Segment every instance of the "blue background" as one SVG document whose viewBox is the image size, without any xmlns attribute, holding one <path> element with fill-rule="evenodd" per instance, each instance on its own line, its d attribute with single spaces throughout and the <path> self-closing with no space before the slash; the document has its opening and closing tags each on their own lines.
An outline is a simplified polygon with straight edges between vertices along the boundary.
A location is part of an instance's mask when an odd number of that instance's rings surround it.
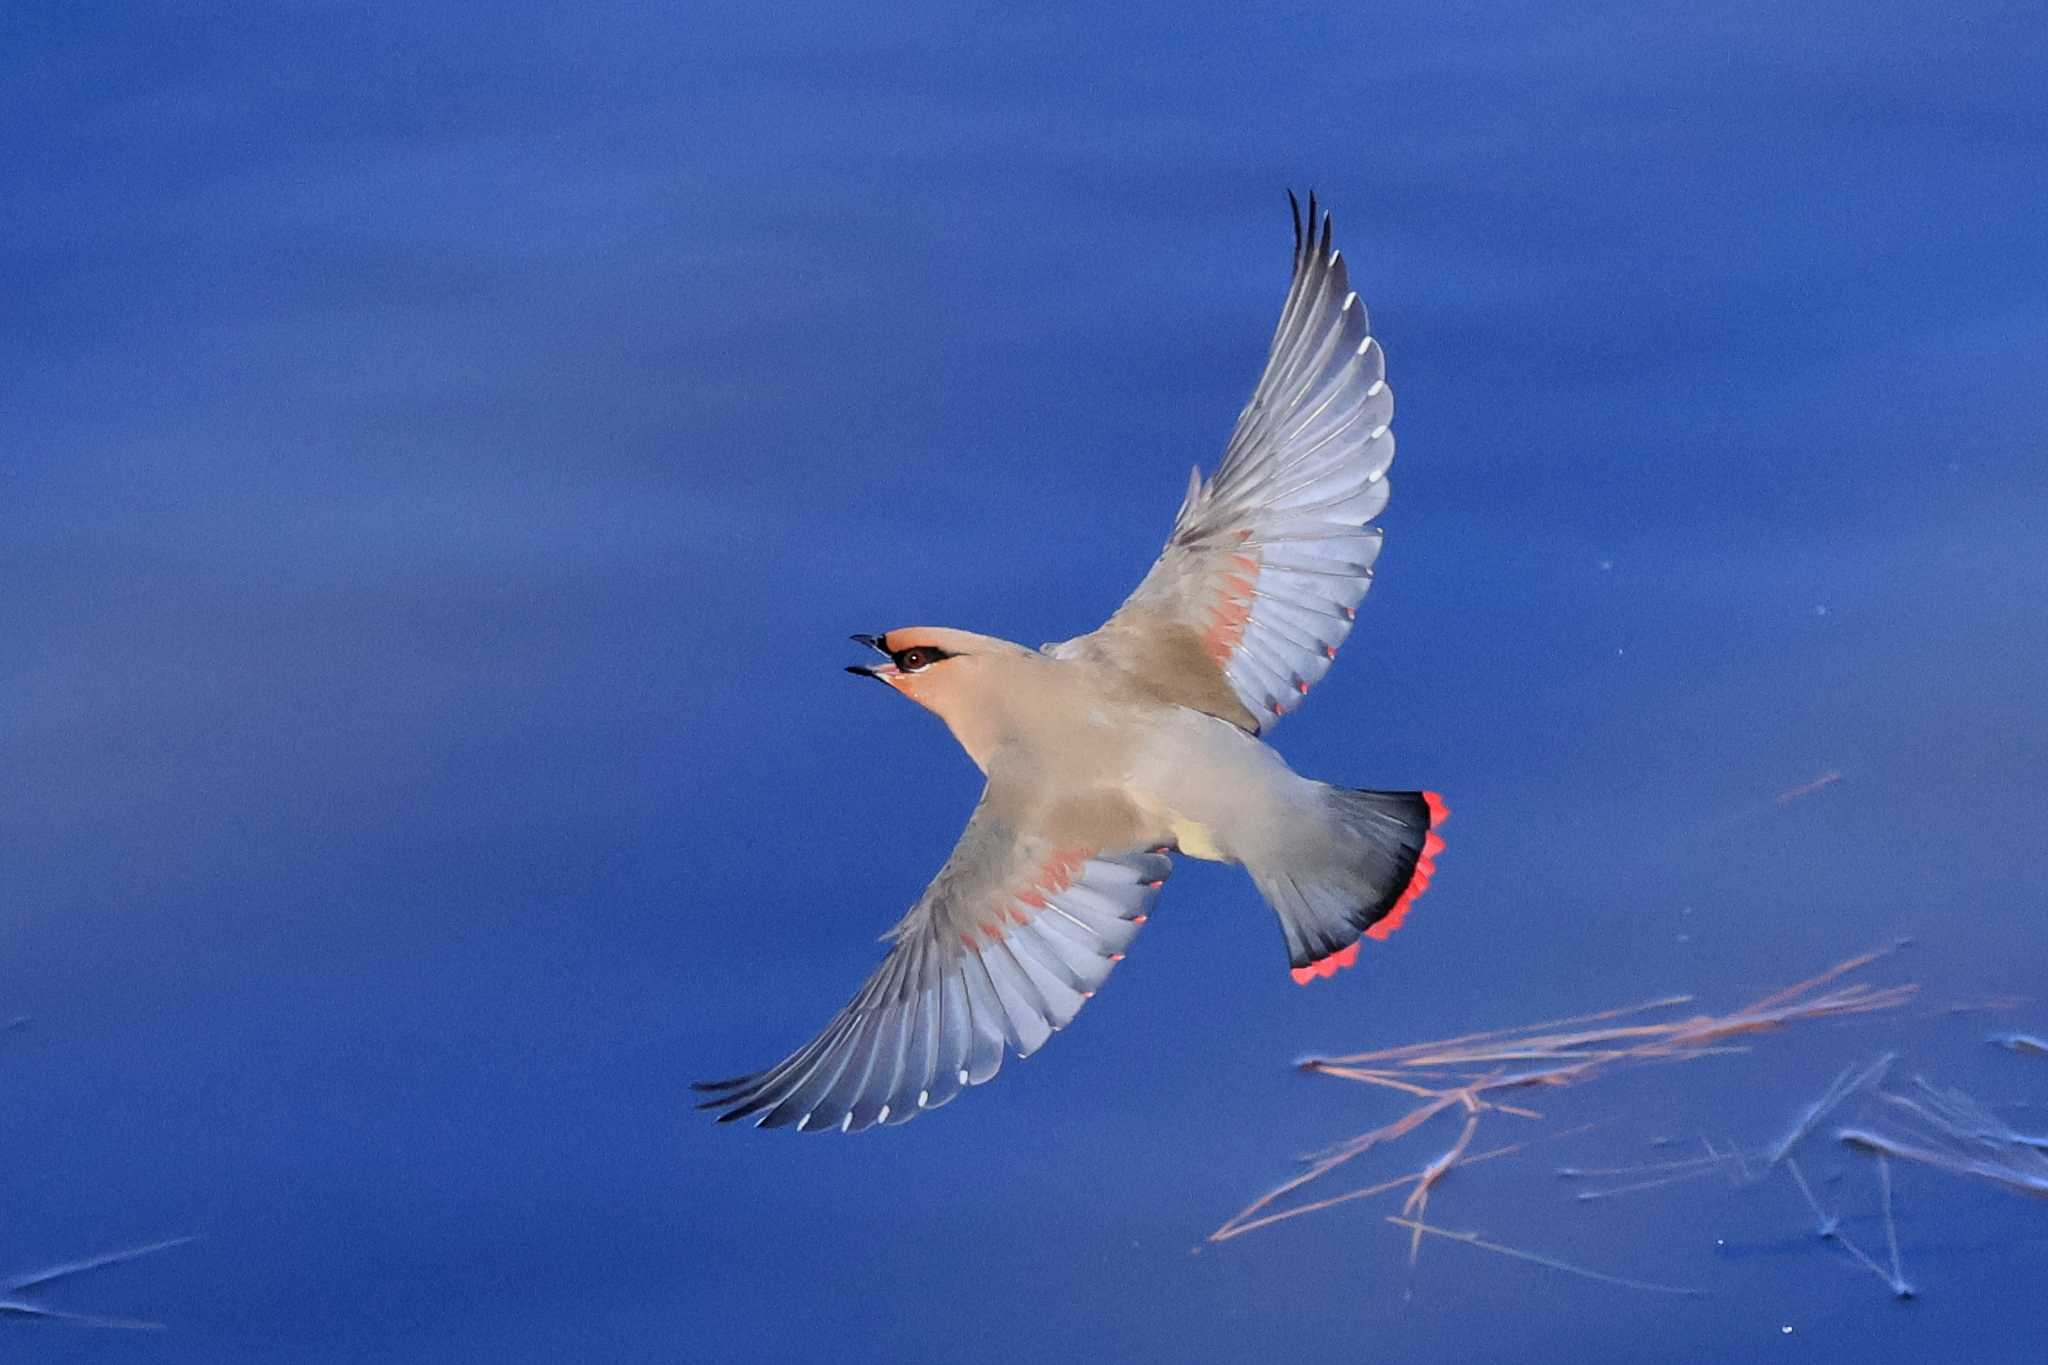
<svg viewBox="0 0 2048 1365">
<path fill-rule="evenodd" d="M 1940 1005 L 2042 987 L 2048 465 L 2048 68 L 2033 4 L 1387 5 L 1352 7 L 289 6 L 210 21 L 180 7 L 10 5 L 0 32 L 0 1009 L 31 1022 L 0 1037 L 0 1274 L 184 1232 L 202 1241 L 50 1288 L 52 1305 L 164 1319 L 164 1335 L 95 1333 L 0 1319 L 0 1355 L 57 1361 L 1640 1359 L 2037 1359 L 2044 1208 L 1915 1166 L 1897 1173 L 1909 1306 L 1823 1245 L 1785 1186 L 1708 1183 L 1576 1205 L 1552 1166 L 1655 1160 L 1651 1139 L 1766 1140 L 1842 1065 L 1881 1051 L 2039 1126 L 2048 1064 L 1985 1046 L 1989 1029 L 2043 1026 L 2043 1005 L 1997 1021 Z M 979 779 L 932 717 L 840 674 L 851 632 L 938 621 L 1036 643 L 1092 627 L 1136 581 L 1164 536 L 1191 462 L 1211 465 L 1255 376 L 1286 281 L 1286 187 L 1322 193 L 1389 356 L 1401 450 L 1378 580 L 1341 666 L 1274 741 L 1300 770 L 1353 785 L 1440 788 L 1455 809 L 1438 879 L 1403 931 L 1335 980 L 1294 988 L 1271 920 L 1241 873 L 1186 861 L 1112 986 L 1040 1056 L 909 1127 L 842 1139 L 713 1126 L 683 1085 L 773 1061 L 836 1010 L 954 839 Z M 1697 1301 L 1633 1293 L 1440 1243 L 1411 1271 L 1381 1208 L 1358 1204 L 1190 1255 L 1200 1238 L 1314 1147 L 1393 1116 L 1381 1096 L 1292 1072 L 1295 1055 L 1436 1037 L 1683 990 L 1724 1008 L 1898 933 L 1917 942 L 1874 977 L 1922 981 L 1925 1005 L 1544 1098 L 1545 1122 L 1492 1119 L 1483 1142 L 1601 1127 L 1446 1182 L 1435 1221 L 1611 1272 L 1711 1288 Z M 1874 1246 L 1869 1168 L 1818 1146 L 1813 1166 Z M 1393 1175 L 1439 1150 L 1447 1128 L 1373 1169 Z M 1834 770 L 1841 781 L 1783 806 L 1773 795 Z"/>
</svg>

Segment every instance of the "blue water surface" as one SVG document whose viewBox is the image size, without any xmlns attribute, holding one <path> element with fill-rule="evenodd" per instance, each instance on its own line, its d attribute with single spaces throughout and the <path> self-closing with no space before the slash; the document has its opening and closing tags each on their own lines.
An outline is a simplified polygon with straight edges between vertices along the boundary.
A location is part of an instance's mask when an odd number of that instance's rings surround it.
<svg viewBox="0 0 2048 1365">
<path fill-rule="evenodd" d="M 96 1331 L 0 1315 L 0 1359 L 101 1362 L 1351 1360 L 2038 1361 L 2048 1205 L 1906 1162 L 1892 1169 L 1907 1302 L 1819 1238 L 1789 1183 L 1715 1178 L 1588 1204 L 1552 1171 L 1770 1141 L 1839 1070 L 1882 1053 L 2036 1131 L 2048 1126 L 2048 1060 L 1987 1045 L 1992 1032 L 2048 1029 L 2048 1002 L 1959 1014 L 1951 1005 L 2048 993 L 2047 613 L 2048 63 L 2030 4 L 1392 5 L 1368 6 L 557 6 L 11 7 L 0 25 L 0 1022 L 0 1208 L 0 1277 L 181 1234 L 199 1241 L 46 1286 L 42 1305 L 164 1322 L 163 1333 Z M 1340 666 L 1273 741 L 1299 770 L 1348 785 L 1443 790 L 1454 811 L 1437 880 L 1400 933 L 1333 980 L 1295 988 L 1270 916 L 1237 871 L 1186 861 L 1110 987 L 1038 1056 L 908 1127 L 840 1138 L 712 1125 L 685 1084 L 772 1062 L 837 1010 L 956 837 L 980 779 L 933 718 L 843 674 L 848 633 L 937 621 L 1035 643 L 1091 628 L 1135 583 L 1163 539 L 1192 463 L 1212 464 L 1257 372 L 1287 278 L 1286 188 L 1320 192 L 1388 355 L 1400 450 L 1378 579 Z M 1423 1040 L 1683 992 L 1724 1009 L 1899 935 L 1914 941 L 1864 976 L 1922 986 L 1912 1006 L 1527 1099 L 1543 1119 L 1488 1115 L 1481 1144 L 1532 1143 L 1437 1187 L 1433 1223 L 1605 1273 L 1708 1291 L 1661 1296 L 1435 1240 L 1411 1267 L 1392 1195 L 1191 1252 L 1309 1151 L 1397 1116 L 1400 1098 L 1295 1072 L 1295 1057 Z M 1885 1254 L 1874 1169 L 1822 1132 L 1806 1169 L 1860 1246 Z M 1414 1169 L 1458 1135 L 1449 1118 L 1343 1179 Z"/>
</svg>

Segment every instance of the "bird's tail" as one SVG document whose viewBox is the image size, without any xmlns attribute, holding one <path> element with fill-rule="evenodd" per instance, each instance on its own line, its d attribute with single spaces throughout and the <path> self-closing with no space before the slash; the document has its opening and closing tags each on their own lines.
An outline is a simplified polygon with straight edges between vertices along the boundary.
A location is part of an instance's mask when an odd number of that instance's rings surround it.
<svg viewBox="0 0 2048 1365">
<path fill-rule="evenodd" d="M 1271 860 L 1247 861 L 1247 870 L 1280 918 L 1297 984 L 1330 974 L 1355 962 L 1360 935 L 1382 940 L 1401 924 L 1410 906 L 1429 884 L 1443 841 L 1435 831 L 1449 811 L 1437 793 L 1354 790 L 1315 784 L 1320 790 L 1324 828 Z"/>
</svg>

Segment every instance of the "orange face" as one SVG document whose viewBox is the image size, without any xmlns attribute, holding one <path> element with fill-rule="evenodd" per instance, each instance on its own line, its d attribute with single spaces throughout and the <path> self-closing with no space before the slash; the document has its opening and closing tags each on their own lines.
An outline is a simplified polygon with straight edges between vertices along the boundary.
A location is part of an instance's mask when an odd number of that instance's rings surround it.
<svg viewBox="0 0 2048 1365">
<path fill-rule="evenodd" d="M 992 637 L 937 627 L 908 627 L 875 636 L 855 635 L 854 640 L 886 656 L 886 662 L 851 667 L 849 671 L 878 679 L 940 717 L 979 766 L 985 766 L 1000 737 L 1003 711 L 1000 701 L 1000 660 L 1034 654 L 1024 647 Z"/>
<path fill-rule="evenodd" d="M 978 646 L 999 643 L 964 632 L 934 627 L 904 627 L 877 635 L 854 635 L 853 640 L 887 657 L 884 663 L 850 666 L 848 671 L 878 679 L 931 710 L 940 711 L 962 677 L 959 661 L 983 652 Z"/>
</svg>

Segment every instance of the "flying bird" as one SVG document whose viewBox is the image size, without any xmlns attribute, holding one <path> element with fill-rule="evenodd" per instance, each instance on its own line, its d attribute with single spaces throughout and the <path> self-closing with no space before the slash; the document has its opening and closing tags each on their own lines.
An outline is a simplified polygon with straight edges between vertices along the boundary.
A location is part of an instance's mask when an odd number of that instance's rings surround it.
<svg viewBox="0 0 2048 1365">
<path fill-rule="evenodd" d="M 882 657 L 852 668 L 936 712 L 987 779 L 985 790 L 948 862 L 886 938 L 884 962 L 818 1037 L 766 1071 L 697 1086 L 721 1120 L 814 1130 L 902 1123 L 995 1076 L 1008 1049 L 1027 1057 L 1093 997 L 1146 919 L 1177 854 L 1243 865 L 1280 920 L 1295 981 L 1305 983 L 1355 962 L 1361 937 L 1386 938 L 1431 880 L 1446 808 L 1437 793 L 1347 789 L 1298 776 L 1261 738 L 1328 672 L 1371 581 L 1394 446 L 1384 358 L 1313 195 L 1305 219 L 1294 196 L 1293 276 L 1264 370 L 1211 479 L 1195 470 L 1163 552 L 1133 593 L 1099 630 L 1038 649 L 956 629 L 916 626 L 851 637 Z"/>
</svg>

